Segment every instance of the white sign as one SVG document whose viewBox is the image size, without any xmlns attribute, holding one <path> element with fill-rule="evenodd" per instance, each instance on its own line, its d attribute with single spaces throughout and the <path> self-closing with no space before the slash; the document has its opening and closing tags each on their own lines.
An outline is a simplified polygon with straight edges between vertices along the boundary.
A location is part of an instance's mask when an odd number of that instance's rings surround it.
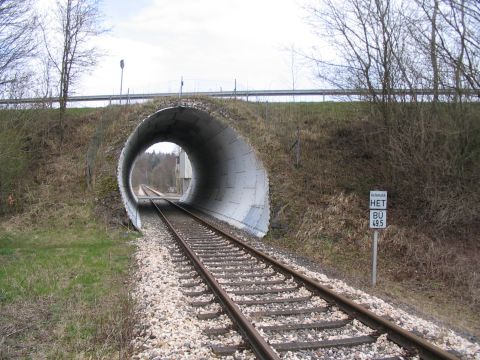
<svg viewBox="0 0 480 360">
<path fill-rule="evenodd" d="M 387 227 L 387 211 L 385 210 L 370 210 L 370 228 L 375 229 L 382 229 Z"/>
<path fill-rule="evenodd" d="M 387 191 L 370 191 L 370 197 L 369 208 L 372 209 L 386 210 L 387 208 Z"/>
<path fill-rule="evenodd" d="M 387 191 L 370 191 L 370 199 L 369 203 L 370 213 L 370 220 L 369 222 L 370 228 L 374 229 L 374 236 L 372 250 L 372 285 L 375 286 L 376 284 L 377 257 L 378 235 L 378 229 L 383 229 L 387 227 Z"/>
</svg>

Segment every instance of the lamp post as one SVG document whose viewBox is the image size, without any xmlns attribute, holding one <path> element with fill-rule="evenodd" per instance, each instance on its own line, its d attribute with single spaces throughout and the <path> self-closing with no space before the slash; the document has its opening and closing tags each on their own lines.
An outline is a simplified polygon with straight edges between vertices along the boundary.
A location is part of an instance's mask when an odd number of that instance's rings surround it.
<svg viewBox="0 0 480 360">
<path fill-rule="evenodd" d="M 181 76 L 180 91 L 179 96 L 181 99 L 183 92 L 183 84 L 184 86 L 183 76 Z"/>
<path fill-rule="evenodd" d="M 121 99 L 122 94 L 123 80 L 123 74 L 124 64 L 124 60 L 122 60 L 124 59 L 120 60 L 121 73 L 121 77 L 120 92 L 120 105 L 122 102 L 122 97 Z"/>
</svg>

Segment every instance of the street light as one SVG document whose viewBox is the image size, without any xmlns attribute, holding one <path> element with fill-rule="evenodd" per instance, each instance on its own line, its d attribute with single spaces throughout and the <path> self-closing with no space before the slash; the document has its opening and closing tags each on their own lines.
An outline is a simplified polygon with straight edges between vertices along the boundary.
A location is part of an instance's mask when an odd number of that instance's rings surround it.
<svg viewBox="0 0 480 360">
<path fill-rule="evenodd" d="M 122 60 L 124 59 L 120 60 L 121 73 L 121 77 L 120 92 L 120 105 L 122 102 L 122 97 L 121 99 L 122 94 L 123 80 L 123 74 L 124 64 L 124 60 Z"/>
</svg>

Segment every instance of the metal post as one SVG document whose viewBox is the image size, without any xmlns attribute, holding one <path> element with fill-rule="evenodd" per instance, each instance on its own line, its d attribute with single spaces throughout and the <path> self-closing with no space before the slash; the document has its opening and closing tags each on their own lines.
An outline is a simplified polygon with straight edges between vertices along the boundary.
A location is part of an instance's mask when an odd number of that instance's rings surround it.
<svg viewBox="0 0 480 360">
<path fill-rule="evenodd" d="M 377 274 L 377 257 L 378 237 L 378 230 L 374 230 L 373 244 L 372 247 L 372 286 L 376 286 Z"/>
<path fill-rule="evenodd" d="M 179 96 L 180 98 L 182 97 L 183 89 L 184 82 L 183 80 L 183 76 L 181 77 L 180 92 Z"/>
<path fill-rule="evenodd" d="M 234 80 L 234 99 L 236 99 L 237 84 L 236 77 Z"/>
<path fill-rule="evenodd" d="M 297 133 L 296 150 L 296 167 L 298 167 L 300 163 L 300 131 L 298 126 L 297 128 Z"/>
<path fill-rule="evenodd" d="M 123 72 L 124 66 L 124 62 L 123 58 L 120 62 L 121 72 L 121 76 L 120 93 L 120 105 L 122 102 L 122 97 L 121 99 L 122 94 L 123 82 Z"/>
</svg>

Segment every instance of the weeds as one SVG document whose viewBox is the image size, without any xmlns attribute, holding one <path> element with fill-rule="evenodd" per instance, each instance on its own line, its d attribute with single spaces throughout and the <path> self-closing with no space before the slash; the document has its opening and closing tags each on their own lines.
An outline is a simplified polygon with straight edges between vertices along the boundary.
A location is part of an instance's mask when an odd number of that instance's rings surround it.
<svg viewBox="0 0 480 360">
<path fill-rule="evenodd" d="M 85 177 L 85 155 L 101 111 L 88 109 L 67 111 L 65 136 L 70 140 L 62 144 L 51 115 L 55 110 L 15 111 L 16 126 L 12 128 L 18 135 L 18 145 L 12 156 L 13 161 L 21 161 L 22 149 L 26 149 L 28 176 L 23 176 L 20 172 L 10 175 L 21 195 L 17 199 L 21 206 L 9 213 L 0 226 L 0 345 L 0 358 L 128 358 L 130 351 L 130 340 L 133 327 L 133 303 L 129 293 L 128 273 L 132 248 L 128 243 L 133 235 L 106 226 L 97 215 L 93 197 L 107 186 L 111 191 L 115 185 L 111 182 L 92 192 L 87 191 Z M 0 133 L 0 140 L 11 138 L 3 129 Z M 0 115 L 8 118 L 12 112 L 4 111 Z"/>
<path fill-rule="evenodd" d="M 218 113 L 227 114 L 225 120 L 251 143 L 269 171 L 272 229 L 267 240 L 289 248 L 368 285 L 370 253 L 368 222 L 368 191 L 377 188 L 389 190 L 389 227 L 380 240 L 379 287 L 396 292 L 402 299 L 419 292 L 411 301 L 415 304 L 425 301 L 431 306 L 443 309 L 443 303 L 458 308 L 478 326 L 480 276 L 476 268 L 480 251 L 478 243 L 479 182 L 480 138 L 478 126 L 478 108 L 465 109 L 468 120 L 451 117 L 446 107 L 437 123 L 422 117 L 387 130 L 366 103 L 248 103 L 241 101 L 203 99 L 218 107 Z M 20 339 L 24 346 L 19 353 L 61 358 L 76 353 L 91 357 L 126 354 L 132 327 L 131 301 L 123 284 L 128 263 L 126 240 L 118 234 L 105 237 L 102 228 L 110 225 L 122 229 L 121 217 L 124 213 L 115 184 L 116 161 L 124 141 L 140 120 L 175 100 L 162 99 L 146 104 L 67 114 L 65 136 L 71 140 L 60 146 L 55 128 L 49 121 L 48 110 L 39 113 L 36 126 L 27 126 L 31 141 L 20 135 L 14 149 L 27 149 L 25 167 L 10 177 L 17 180 L 26 168 L 31 176 L 21 178 L 22 213 L 9 215 L 2 234 L 0 257 L 4 270 L 0 296 L 2 319 L 11 319 L 12 329 L 0 321 L 0 341 L 9 346 Z M 295 158 L 290 149 L 296 138 L 297 127 L 300 131 L 301 149 L 300 167 L 294 167 Z M 86 153 L 92 173 L 91 188 L 87 190 L 85 175 Z M 67 239 L 62 234 L 64 228 L 72 228 L 80 236 Z M 468 139 L 458 130 L 460 126 L 470 128 Z M 54 330 L 45 334 L 45 323 Z M 401 119 L 412 115 L 405 110 Z M 442 295 L 431 300 L 431 293 Z M 459 300 L 454 296 L 461 292 L 463 297 Z M 452 312 L 439 310 L 445 316 Z M 88 153 L 89 143 L 95 145 Z M 30 311 L 39 308 L 37 315 Z"/>
<path fill-rule="evenodd" d="M 396 125 L 388 129 L 366 103 L 248 103 L 238 102 L 223 102 L 225 108 L 234 108 L 239 113 L 250 113 L 248 120 L 233 123 L 252 142 L 269 171 L 271 195 L 272 229 L 267 240 L 295 251 L 353 279 L 368 284 L 370 272 L 370 232 L 368 228 L 368 191 L 377 188 L 389 191 L 389 227 L 380 240 L 379 286 L 387 292 L 396 286 L 403 299 L 408 291 L 419 295 L 412 298 L 413 305 L 428 303 L 427 309 L 438 308 L 437 315 L 446 317 L 449 322 L 470 322 L 470 330 L 480 334 L 480 330 L 474 323 L 480 321 L 478 314 L 480 297 L 478 272 L 473 271 L 480 255 L 478 240 L 479 189 L 480 149 L 479 108 L 474 104 L 464 110 L 467 117 L 459 122 L 450 113 L 449 105 L 445 105 L 436 121 L 427 117 L 429 109 L 403 109 L 398 111 Z M 288 151 L 295 140 L 297 126 L 300 130 L 301 144 L 301 167 L 294 167 L 294 154 Z M 448 316 L 444 302 L 456 309 L 458 301 L 463 304 L 463 313 L 468 314 L 462 320 Z M 466 143 L 460 132 L 462 122 L 468 126 L 470 136 Z M 441 288 L 442 296 L 431 297 L 431 293 L 439 294 Z"/>
<path fill-rule="evenodd" d="M 130 237 L 122 237 L 121 233 L 108 234 L 99 227 L 85 227 L 81 224 L 66 229 L 56 228 L 20 233 L 0 232 L 1 263 L 0 274 L 0 287 L 2 291 L 2 298 L 0 302 L 0 336 L 4 343 L 0 355 L 6 358 L 33 354 L 65 358 L 77 353 L 84 352 L 99 357 L 119 351 L 128 352 L 128 341 L 131 328 L 133 303 L 125 286 L 131 251 L 127 242 Z"/>
</svg>

